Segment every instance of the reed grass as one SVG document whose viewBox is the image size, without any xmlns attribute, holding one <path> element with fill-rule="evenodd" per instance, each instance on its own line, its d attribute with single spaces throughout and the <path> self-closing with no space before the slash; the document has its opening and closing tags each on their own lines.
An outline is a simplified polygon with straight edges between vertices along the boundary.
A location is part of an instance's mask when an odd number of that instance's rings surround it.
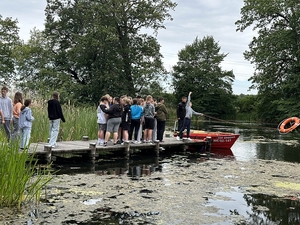
<svg viewBox="0 0 300 225">
<path fill-rule="evenodd" d="M 58 141 L 62 141 L 81 140 L 83 136 L 89 136 L 90 139 L 96 139 L 98 130 L 96 108 L 94 107 L 77 107 L 67 105 L 63 105 L 62 108 L 63 112 L 66 122 L 64 123 L 61 121 L 59 134 Z M 32 109 L 32 113 L 35 119 L 33 123 L 31 135 L 31 142 L 35 143 L 40 142 L 46 142 L 49 137 L 49 122 L 47 110 L 47 106 L 43 105 L 34 105 L 30 108 Z"/>
<path fill-rule="evenodd" d="M 38 169 L 37 162 L 33 158 L 33 154 L 28 154 L 28 151 L 19 152 L 19 143 L 7 143 L 7 141 L 2 139 L 0 143 L 0 207 L 16 207 L 20 208 L 22 203 L 31 202 L 37 203 L 39 200 L 41 195 L 41 191 L 52 178 L 54 176 L 50 174 L 50 165 L 42 170 Z"/>
</svg>

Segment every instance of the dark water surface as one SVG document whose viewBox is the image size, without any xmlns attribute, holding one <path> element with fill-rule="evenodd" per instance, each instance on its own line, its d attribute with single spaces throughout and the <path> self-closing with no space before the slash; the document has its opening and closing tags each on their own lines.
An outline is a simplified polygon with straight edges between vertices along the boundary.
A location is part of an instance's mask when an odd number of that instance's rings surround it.
<svg viewBox="0 0 300 225">
<path fill-rule="evenodd" d="M 212 158 L 216 157 L 221 158 L 225 157 L 230 160 L 247 161 L 255 159 L 272 160 L 276 160 L 296 163 L 300 163 L 300 148 L 299 144 L 300 138 L 300 134 L 297 130 L 291 133 L 284 135 L 280 135 L 275 126 L 271 127 L 254 124 L 242 124 L 234 125 L 210 123 L 202 124 L 202 126 L 205 130 L 214 131 L 223 131 L 239 133 L 240 137 L 233 146 L 231 150 L 221 150 L 216 153 L 211 155 Z M 214 206 L 220 209 L 218 214 L 223 215 L 243 215 L 247 220 L 236 224 L 250 224 L 289 225 L 300 224 L 300 204 L 297 199 L 281 198 L 259 194 L 248 194 L 238 187 L 232 187 L 232 191 L 215 193 L 216 196 L 223 196 L 228 200 L 218 200 L 208 199 L 208 206 Z M 175 151 L 169 152 L 165 151 L 160 153 L 160 158 L 149 155 L 136 155 L 127 160 L 114 156 L 98 159 L 95 163 L 83 162 L 81 158 L 69 158 L 67 159 L 57 158 L 53 165 L 54 170 L 59 169 L 58 175 L 65 173 L 69 174 L 96 173 L 100 175 L 113 174 L 126 174 L 133 179 L 137 179 L 142 176 L 151 176 L 151 173 L 162 171 L 163 165 L 167 164 L 182 157 L 188 162 L 193 163 L 199 163 L 209 159 L 200 152 L 190 152 L 184 153 Z M 84 225 L 97 224 L 131 224 L 126 221 L 126 215 L 115 214 L 110 218 L 99 220 L 96 215 L 92 220 L 80 224 Z M 217 224 L 224 225 L 233 223 L 219 223 Z"/>
</svg>

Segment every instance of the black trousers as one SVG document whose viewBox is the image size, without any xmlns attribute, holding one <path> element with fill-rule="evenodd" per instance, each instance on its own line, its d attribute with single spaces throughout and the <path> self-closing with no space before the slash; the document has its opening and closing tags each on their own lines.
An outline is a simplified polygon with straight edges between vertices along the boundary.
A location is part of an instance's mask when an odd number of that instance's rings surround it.
<svg viewBox="0 0 300 225">
<path fill-rule="evenodd" d="M 161 141 L 163 140 L 163 136 L 165 129 L 165 122 L 167 121 L 161 121 L 157 120 L 157 140 Z"/>
<path fill-rule="evenodd" d="M 129 140 L 132 140 L 132 135 L 134 131 L 134 140 L 140 141 L 141 140 L 137 140 L 137 138 L 140 126 L 140 119 L 131 119 L 131 122 L 129 132 Z"/>
</svg>

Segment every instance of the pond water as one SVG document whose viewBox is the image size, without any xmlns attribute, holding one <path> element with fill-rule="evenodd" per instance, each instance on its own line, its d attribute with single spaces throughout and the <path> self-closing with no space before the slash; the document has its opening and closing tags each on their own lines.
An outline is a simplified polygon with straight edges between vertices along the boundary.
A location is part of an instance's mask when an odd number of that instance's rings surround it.
<svg viewBox="0 0 300 225">
<path fill-rule="evenodd" d="M 297 131 L 284 135 L 279 134 L 277 127 L 252 124 L 242 124 L 236 125 L 212 123 L 201 124 L 204 129 L 212 131 L 224 131 L 237 133 L 241 134 L 239 138 L 230 150 L 225 151 L 223 150 L 211 155 L 212 158 L 217 157 L 226 158 L 230 160 L 249 161 L 256 159 L 270 160 L 274 160 L 297 163 L 300 162 L 300 152 L 299 144 L 300 136 Z M 240 222 L 235 224 L 274 224 L 287 225 L 300 224 L 300 204 L 297 199 L 283 198 L 278 198 L 274 196 L 268 196 L 261 194 L 249 194 L 239 187 L 232 187 L 232 191 L 215 193 L 215 195 L 221 199 L 208 199 L 207 207 L 212 206 L 219 208 L 218 214 L 223 216 L 230 215 L 241 215 L 247 218 L 244 222 Z M 200 152 L 189 152 L 183 153 L 178 151 L 170 152 L 165 151 L 160 153 L 160 157 L 140 155 L 136 155 L 127 160 L 113 156 L 97 160 L 94 164 L 90 163 L 82 163 L 80 158 L 70 158 L 66 159 L 58 158 L 53 165 L 54 170 L 60 169 L 58 174 L 69 174 L 96 173 L 102 176 L 108 174 L 126 174 L 133 180 L 138 179 L 142 176 L 151 176 L 152 173 L 161 172 L 168 163 L 183 157 L 188 163 L 200 163 L 209 159 Z M 91 221 L 84 223 L 77 223 L 82 225 L 97 224 L 131 224 L 119 218 L 126 218 L 126 215 L 115 214 L 112 218 L 98 219 L 96 215 Z M 217 225 L 223 225 L 232 224 L 231 222 L 224 222 Z"/>
</svg>

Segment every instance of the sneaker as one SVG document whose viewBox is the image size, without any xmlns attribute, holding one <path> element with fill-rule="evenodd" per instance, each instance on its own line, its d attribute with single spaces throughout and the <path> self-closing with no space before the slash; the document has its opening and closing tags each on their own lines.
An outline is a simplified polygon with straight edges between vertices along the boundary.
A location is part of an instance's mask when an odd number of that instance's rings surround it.
<svg viewBox="0 0 300 225">
<path fill-rule="evenodd" d="M 107 146 L 107 142 L 105 142 L 104 141 L 103 146 Z"/>
<path fill-rule="evenodd" d="M 192 139 L 191 138 L 187 138 L 188 141 L 192 141 Z"/>
<path fill-rule="evenodd" d="M 123 142 L 121 140 L 117 140 L 116 144 L 121 144 Z"/>
<path fill-rule="evenodd" d="M 179 136 L 178 137 L 177 135 L 176 140 L 181 140 Z"/>
</svg>

